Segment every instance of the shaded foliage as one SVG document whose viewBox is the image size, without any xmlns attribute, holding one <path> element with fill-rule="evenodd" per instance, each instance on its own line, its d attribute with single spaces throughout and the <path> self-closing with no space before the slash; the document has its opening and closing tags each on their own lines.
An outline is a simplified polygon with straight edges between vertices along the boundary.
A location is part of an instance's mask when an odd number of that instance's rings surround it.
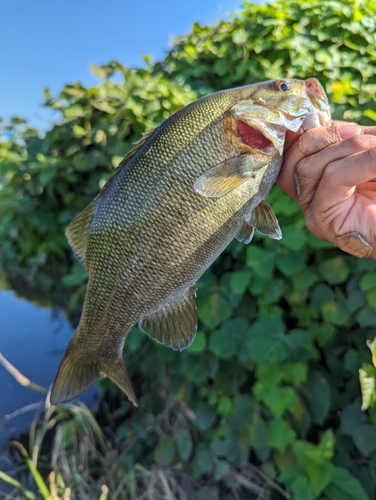
<svg viewBox="0 0 376 500">
<path fill-rule="evenodd" d="M 128 448 L 123 467 L 132 468 L 137 463 L 180 468 L 195 478 L 208 479 L 213 499 L 220 497 L 214 482 L 227 479 L 231 489 L 230 468 L 253 464 L 288 488 L 296 499 L 361 500 L 375 497 L 376 449 L 375 370 L 366 342 L 376 336 L 376 265 L 373 261 L 356 259 L 307 233 L 298 205 L 274 187 L 268 199 L 278 217 L 284 236 L 280 242 L 259 237 L 249 247 L 234 241 L 198 283 L 198 304 L 199 330 L 193 345 L 181 354 L 156 344 L 135 328 L 126 340 L 125 359 L 140 394 L 140 407 L 135 411 L 108 381 L 100 382 L 110 398 L 117 398 L 117 438 Z M 114 61 L 93 70 L 105 79 L 97 88 L 86 89 L 77 83 L 64 88 L 59 96 L 46 95 L 46 105 L 61 112 L 63 119 L 42 138 L 33 130 L 14 131 L 1 143 L 0 200 L 0 264 L 12 279 L 20 272 L 74 317 L 80 309 L 85 289 L 85 274 L 65 242 L 64 229 L 71 219 L 91 201 L 114 167 L 142 132 L 160 123 L 174 111 L 199 96 L 214 90 L 280 77 L 318 77 L 327 90 L 335 119 L 359 120 L 365 125 L 375 121 L 376 77 L 373 70 L 376 57 L 375 1 L 297 0 L 264 5 L 245 4 L 237 16 L 213 26 L 194 25 L 191 35 L 179 38 L 164 61 L 138 70 L 125 68 Z M 364 388 L 363 411 L 358 373 L 360 368 Z M 283 498 L 277 490 L 271 489 L 265 498 Z M 120 84 L 110 80 L 115 71 L 124 77 Z M 165 419 L 155 418 L 163 412 Z"/>
</svg>

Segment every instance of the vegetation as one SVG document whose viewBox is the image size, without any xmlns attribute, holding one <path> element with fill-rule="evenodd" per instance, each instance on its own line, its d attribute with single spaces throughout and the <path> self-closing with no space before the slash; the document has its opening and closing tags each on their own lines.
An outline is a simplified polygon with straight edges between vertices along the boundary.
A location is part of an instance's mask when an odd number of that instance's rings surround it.
<svg viewBox="0 0 376 500">
<path fill-rule="evenodd" d="M 309 234 L 297 205 L 275 188 L 268 199 L 279 219 L 284 238 L 279 242 L 259 237 L 249 247 L 234 241 L 198 283 L 199 332 L 189 350 L 179 354 L 152 341 L 135 327 L 125 344 L 125 359 L 140 396 L 140 407 L 135 410 L 107 380 L 100 382 L 106 393 L 105 405 L 112 429 L 111 446 L 122 450 L 116 466 L 128 474 L 127 489 L 132 480 L 147 491 L 139 473 L 162 470 L 192 491 L 188 499 L 291 498 L 298 500 L 366 500 L 376 495 L 376 371 L 369 346 L 376 335 L 376 262 L 354 258 Z M 61 112 L 62 120 L 43 137 L 19 121 L 11 124 L 0 147 L 0 249 L 0 263 L 14 287 L 22 275 L 31 288 L 61 305 L 75 321 L 85 293 L 85 273 L 66 244 L 64 229 L 71 219 L 91 201 L 113 169 L 142 132 L 158 124 L 180 107 L 208 92 L 278 77 L 317 77 L 326 88 L 336 119 L 354 120 L 371 125 L 376 119 L 376 77 L 373 70 L 376 58 L 376 1 L 282 0 L 276 4 L 256 5 L 246 2 L 237 16 L 213 26 L 194 25 L 191 34 L 178 39 L 164 61 L 153 64 L 146 58 L 144 69 L 126 69 L 116 62 L 92 69 L 105 80 L 99 87 L 87 89 L 77 83 L 65 87 L 56 98 L 46 92 L 46 106 Z M 243 485 L 252 482 L 260 487 L 252 492 Z M 114 72 L 124 77 L 120 84 L 111 79 Z M 171 490 L 169 498 L 181 498 L 177 490 Z M 142 494 L 137 488 L 129 498 Z M 359 374 L 364 393 L 362 401 Z"/>
</svg>

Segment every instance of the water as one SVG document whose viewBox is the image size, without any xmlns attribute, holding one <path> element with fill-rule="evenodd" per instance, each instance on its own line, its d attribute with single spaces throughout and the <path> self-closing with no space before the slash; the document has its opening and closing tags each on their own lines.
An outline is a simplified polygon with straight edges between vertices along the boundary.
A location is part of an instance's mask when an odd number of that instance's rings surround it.
<svg viewBox="0 0 376 500">
<path fill-rule="evenodd" d="M 52 384 L 59 364 L 66 346 L 74 331 L 63 313 L 40 306 L 18 297 L 12 290 L 0 291 L 0 351 L 5 358 L 33 382 L 47 388 Z M 4 470 L 4 463 L 7 462 L 9 467 L 9 461 L 6 454 L 2 450 L 9 438 L 17 437 L 20 433 L 27 430 L 38 408 L 43 409 L 44 396 L 27 388 L 22 386 L 0 364 L 0 470 Z M 81 399 L 90 407 L 93 403 L 96 390 L 92 389 Z"/>
</svg>

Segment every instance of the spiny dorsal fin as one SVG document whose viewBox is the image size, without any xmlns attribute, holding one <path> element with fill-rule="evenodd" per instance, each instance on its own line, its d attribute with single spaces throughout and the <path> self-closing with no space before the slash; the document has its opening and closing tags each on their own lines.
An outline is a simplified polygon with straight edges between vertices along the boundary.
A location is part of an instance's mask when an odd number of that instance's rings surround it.
<svg viewBox="0 0 376 500">
<path fill-rule="evenodd" d="M 124 165 L 136 154 L 138 150 L 140 150 L 151 136 L 152 136 L 156 129 L 152 129 L 142 133 L 142 137 L 138 140 L 132 144 L 133 146 L 112 173 L 106 182 L 106 183 L 102 189 L 98 194 L 95 199 L 97 199 L 103 195 L 106 190 L 108 186 L 112 181 L 119 173 Z"/>
<path fill-rule="evenodd" d="M 128 160 L 136 154 L 138 150 L 142 148 L 143 146 L 149 139 L 154 133 L 156 129 L 151 129 L 142 133 L 142 137 L 133 143 L 132 144 L 133 146 L 127 154 L 120 163 L 118 167 L 118 168 L 123 166 Z"/>
<path fill-rule="evenodd" d="M 236 239 L 241 242 L 245 241 L 244 242 L 245 244 L 249 244 L 252 240 L 254 235 L 254 227 L 250 225 L 245 221 L 244 221 L 242 226 L 240 230 L 236 236 Z"/>
<path fill-rule="evenodd" d="M 256 207 L 252 213 L 249 223 L 251 225 L 261 234 L 269 237 L 278 240 L 282 238 L 282 233 L 278 223 L 278 221 L 270 205 L 265 201 L 261 201 L 261 203 Z"/>
<path fill-rule="evenodd" d="M 85 266 L 86 247 L 87 249 L 88 238 L 90 227 L 93 217 L 94 203 L 91 203 L 77 216 L 73 220 L 69 225 L 66 230 L 66 236 L 70 245 L 79 261 Z"/>
<path fill-rule="evenodd" d="M 193 341 L 197 328 L 196 303 L 196 286 L 194 285 L 187 289 L 183 297 L 176 302 L 161 309 L 152 315 L 142 318 L 139 323 L 139 327 L 149 335 L 158 341 L 176 350 L 182 350 L 189 346 Z"/>
<path fill-rule="evenodd" d="M 206 197 L 219 198 L 227 194 L 245 182 L 251 179 L 254 172 L 266 166 L 271 161 L 270 156 L 262 154 L 244 154 L 227 159 L 210 169 L 200 176 L 194 183 L 193 187 L 198 193 Z"/>
</svg>

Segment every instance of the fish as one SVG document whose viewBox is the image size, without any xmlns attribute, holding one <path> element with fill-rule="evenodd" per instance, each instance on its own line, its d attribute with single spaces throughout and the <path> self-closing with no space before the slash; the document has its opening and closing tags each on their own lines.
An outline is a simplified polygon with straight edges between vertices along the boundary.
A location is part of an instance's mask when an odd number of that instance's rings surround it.
<svg viewBox="0 0 376 500">
<path fill-rule="evenodd" d="M 177 111 L 156 128 L 144 134 L 119 164 L 95 199 L 71 222 L 66 231 L 67 238 L 77 258 L 85 267 L 89 279 L 80 322 L 63 356 L 50 396 L 53 405 L 69 401 L 81 395 L 100 377 L 109 377 L 127 396 L 136 407 L 138 402 L 123 359 L 123 346 L 127 335 L 136 324 L 152 338 L 176 350 L 183 350 L 193 342 L 197 328 L 196 301 L 196 282 L 234 238 L 249 244 L 255 231 L 275 239 L 280 239 L 282 235 L 276 216 L 265 199 L 281 168 L 286 132 L 330 124 L 330 107 L 325 92 L 317 79 L 310 78 L 306 80 L 288 79 L 274 80 L 221 91 L 205 96 Z"/>
</svg>

